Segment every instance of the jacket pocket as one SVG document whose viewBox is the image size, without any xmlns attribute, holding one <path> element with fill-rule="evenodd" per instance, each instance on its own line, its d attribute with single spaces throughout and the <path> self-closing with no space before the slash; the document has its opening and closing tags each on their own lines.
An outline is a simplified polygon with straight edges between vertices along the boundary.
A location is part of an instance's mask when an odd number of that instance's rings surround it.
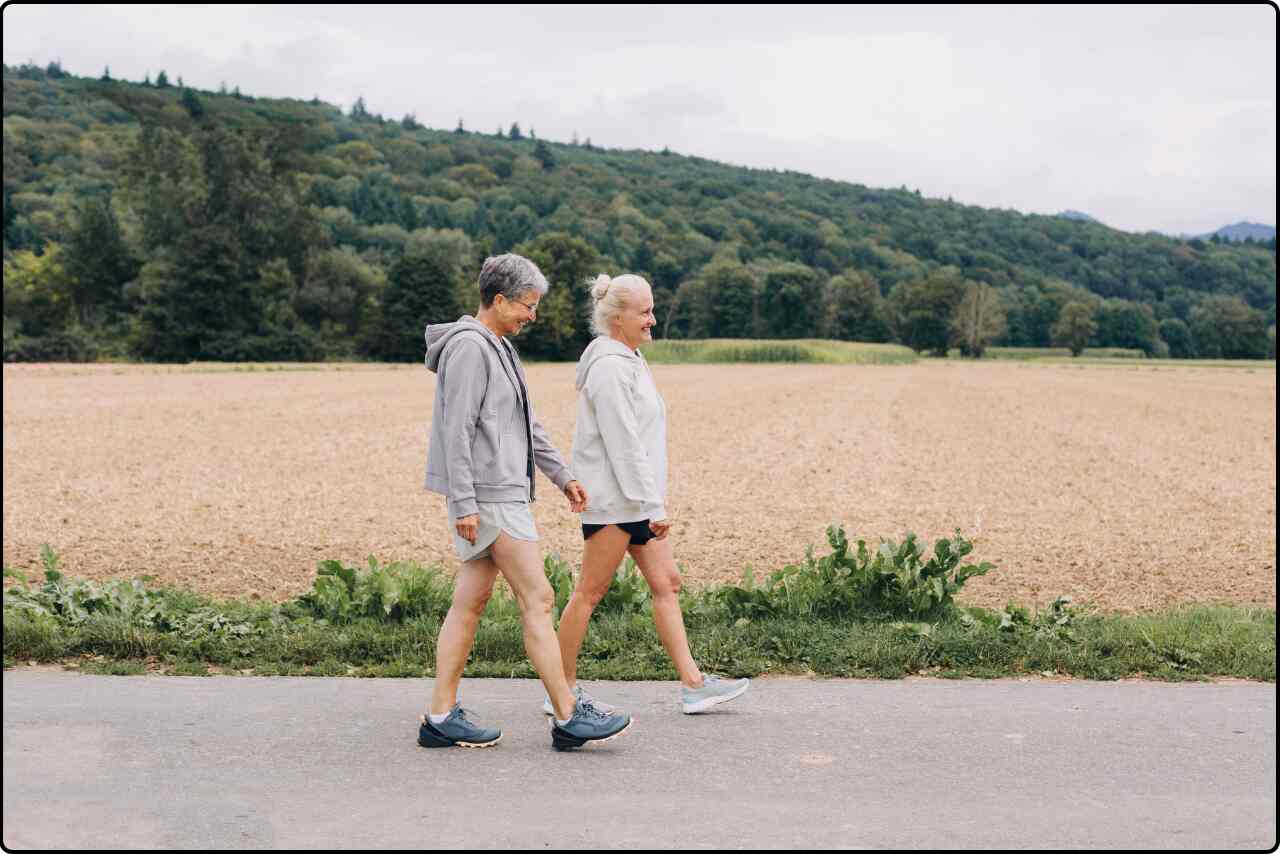
<svg viewBox="0 0 1280 854">
<path fill-rule="evenodd" d="M 494 481 L 509 484 L 523 482 L 527 476 L 527 461 L 528 449 L 524 418 L 518 407 L 511 410 L 510 416 L 505 421 L 499 434 L 500 452 L 494 466 L 496 476 Z"/>
<path fill-rule="evenodd" d="M 473 474 L 478 482 L 491 482 L 493 470 L 499 465 L 502 455 L 502 432 L 498 427 L 498 418 L 491 410 L 483 409 L 480 414 L 473 443 L 472 455 L 473 459 Z"/>
</svg>

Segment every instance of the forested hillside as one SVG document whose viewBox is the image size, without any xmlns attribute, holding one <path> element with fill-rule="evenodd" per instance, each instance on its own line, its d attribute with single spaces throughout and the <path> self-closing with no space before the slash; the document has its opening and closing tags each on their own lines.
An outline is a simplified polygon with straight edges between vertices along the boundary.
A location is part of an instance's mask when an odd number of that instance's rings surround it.
<svg viewBox="0 0 1280 854">
<path fill-rule="evenodd" d="M 4 360 L 131 358 L 168 361 L 358 358 L 421 359 L 421 326 L 475 310 L 474 278 L 485 255 L 514 250 L 535 259 L 554 284 L 537 321 L 519 342 L 530 357 L 575 359 L 587 339 L 585 278 L 598 272 L 640 272 L 654 284 L 661 337 L 827 338 L 901 342 L 921 351 L 943 352 L 955 345 L 976 356 L 988 345 L 1134 347 L 1158 357 L 1274 357 L 1276 242 L 1218 243 L 1120 232 L 1092 222 L 968 206 L 902 189 L 878 189 L 787 172 L 739 168 L 674 153 L 599 149 L 588 138 L 570 143 L 538 139 L 532 127 L 438 130 L 421 127 L 412 115 L 386 120 L 360 100 L 348 114 L 322 102 L 193 90 L 163 73 L 142 83 L 75 77 L 55 65 L 4 67 Z"/>
</svg>

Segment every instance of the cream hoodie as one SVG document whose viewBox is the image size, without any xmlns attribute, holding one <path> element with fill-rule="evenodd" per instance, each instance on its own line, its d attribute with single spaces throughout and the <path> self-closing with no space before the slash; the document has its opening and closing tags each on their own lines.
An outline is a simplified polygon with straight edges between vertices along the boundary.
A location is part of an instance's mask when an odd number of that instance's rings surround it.
<svg viewBox="0 0 1280 854">
<path fill-rule="evenodd" d="M 571 468 L 589 496 L 589 505 L 581 515 L 582 524 L 607 524 L 666 519 L 667 439 L 665 403 L 657 390 L 643 355 L 609 336 L 599 336 L 587 347 L 577 365 L 576 384 L 578 400 Z"/>
</svg>

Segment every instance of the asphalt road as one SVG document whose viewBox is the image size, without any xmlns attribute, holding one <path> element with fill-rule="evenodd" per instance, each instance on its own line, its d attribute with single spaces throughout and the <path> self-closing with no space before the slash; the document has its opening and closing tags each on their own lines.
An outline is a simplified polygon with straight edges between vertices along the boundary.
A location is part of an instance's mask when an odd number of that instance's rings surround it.
<svg viewBox="0 0 1280 854">
<path fill-rule="evenodd" d="M 565 753 L 552 751 L 538 682 L 523 680 L 463 680 L 463 704 L 505 729 L 502 745 L 486 750 L 417 748 L 416 722 L 432 687 L 429 679 L 102 677 L 19 668 L 3 675 L 3 842 L 6 848 L 806 848 L 1214 848 L 1264 850 L 1276 845 L 1276 686 L 1256 683 L 1176 684 L 1140 682 L 763 679 L 740 699 L 699 717 L 679 714 L 674 683 L 589 683 L 595 694 L 634 712 L 636 725 L 614 742 Z"/>
</svg>

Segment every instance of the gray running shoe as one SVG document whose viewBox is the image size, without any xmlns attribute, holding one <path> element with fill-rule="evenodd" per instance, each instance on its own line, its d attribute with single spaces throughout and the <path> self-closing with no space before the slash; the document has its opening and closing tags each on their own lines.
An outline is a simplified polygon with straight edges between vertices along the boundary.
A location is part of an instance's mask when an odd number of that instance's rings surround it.
<svg viewBox="0 0 1280 854">
<path fill-rule="evenodd" d="M 705 674 L 703 687 L 695 689 L 682 686 L 681 690 L 682 710 L 684 714 L 695 714 L 705 711 L 713 706 L 735 699 L 747 691 L 750 683 L 749 679 L 728 680 L 715 676 Z"/>
<path fill-rule="evenodd" d="M 595 698 L 588 693 L 578 684 L 572 690 L 575 698 L 591 703 L 597 709 L 607 714 L 611 714 L 617 709 L 612 705 L 606 703 Z M 548 695 L 544 695 L 543 713 L 554 717 L 555 711 Z"/>
<path fill-rule="evenodd" d="M 561 751 L 582 746 L 589 741 L 607 741 L 620 735 L 631 726 L 632 720 L 629 714 L 619 711 L 607 715 L 591 703 L 580 699 L 576 703 L 574 713 L 570 720 L 562 726 L 557 724 L 554 716 L 551 721 L 553 747 Z"/>
<path fill-rule="evenodd" d="M 422 715 L 418 739 L 419 746 L 432 748 L 456 746 L 474 748 L 492 747 L 500 742 L 502 735 L 500 729 L 479 727 L 467 718 L 468 712 L 456 703 L 448 717 L 439 724 L 432 723 L 428 715 Z"/>
</svg>

